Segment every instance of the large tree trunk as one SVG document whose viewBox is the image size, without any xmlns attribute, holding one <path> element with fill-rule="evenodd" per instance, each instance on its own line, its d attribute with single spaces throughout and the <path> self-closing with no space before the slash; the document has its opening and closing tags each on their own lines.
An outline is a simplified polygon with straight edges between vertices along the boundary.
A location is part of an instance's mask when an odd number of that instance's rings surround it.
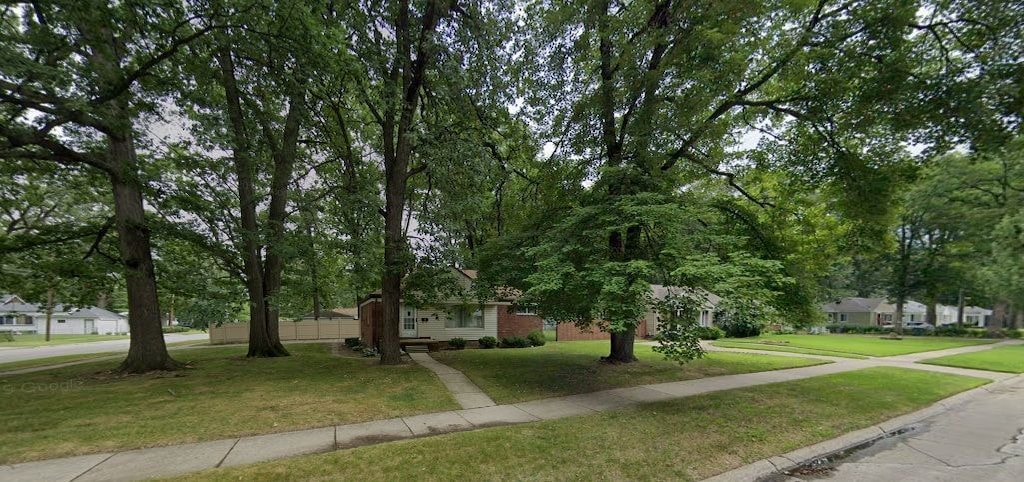
<svg viewBox="0 0 1024 482">
<path fill-rule="evenodd" d="M 602 360 L 612 363 L 630 363 L 638 361 L 634 353 L 635 330 L 631 330 L 623 333 L 610 333 L 610 354 Z"/>
<path fill-rule="evenodd" d="M 287 356 L 288 352 L 281 343 L 278 326 L 280 313 L 275 298 L 280 294 L 284 261 L 281 249 L 284 240 L 287 211 L 288 187 L 292 177 L 294 162 L 297 155 L 297 147 L 300 123 L 303 113 L 304 99 L 303 95 L 293 95 L 289 101 L 289 108 L 285 120 L 284 129 L 278 152 L 274 153 L 274 165 L 267 222 L 268 228 L 267 250 L 264 279 L 264 291 L 268 334 L 277 356 Z"/>
<path fill-rule="evenodd" d="M 402 237 L 402 210 L 405 185 L 405 168 L 397 174 L 403 178 L 399 180 L 389 179 L 387 185 L 388 195 L 385 216 L 384 268 L 382 278 L 382 319 L 379 334 L 380 340 L 381 364 L 389 365 L 401 363 L 401 349 L 399 343 L 399 328 L 401 289 L 401 283 L 404 270 L 404 241 Z M 393 189 L 403 194 L 389 193 Z"/>
<path fill-rule="evenodd" d="M 235 78 L 233 61 L 231 53 L 226 47 L 218 51 L 217 59 L 221 69 L 223 86 L 225 90 L 226 104 L 231 129 L 234 166 L 237 179 L 240 211 L 241 237 L 240 241 L 243 258 L 243 267 L 246 287 L 249 300 L 250 321 L 247 357 L 271 357 L 287 355 L 280 343 L 278 333 L 271 334 L 269 328 L 264 275 L 256 207 L 257 202 L 254 185 L 254 167 L 249 154 L 249 147 L 241 104 L 240 96 Z"/>
<path fill-rule="evenodd" d="M 934 298 L 930 298 L 928 302 L 926 309 L 926 321 L 934 326 L 938 326 L 937 313 L 937 302 Z"/>
<path fill-rule="evenodd" d="M 162 332 L 155 274 L 151 250 L 150 234 L 146 224 L 141 189 L 137 175 L 136 155 L 131 132 L 118 139 L 109 138 L 108 143 L 109 162 L 115 167 L 110 177 L 113 187 L 115 215 L 121 261 L 125 270 L 129 311 L 130 345 L 128 355 L 119 368 L 122 372 L 140 373 L 155 370 L 173 370 L 179 366 L 168 354 Z"/>
<path fill-rule="evenodd" d="M 610 353 L 602 360 L 614 363 L 630 363 L 638 361 L 634 353 L 634 347 L 636 327 L 640 320 L 632 320 L 633 324 L 627 324 L 625 331 L 621 332 L 610 332 Z M 633 260 L 639 258 L 639 251 L 641 228 L 637 225 L 627 227 L 624 243 L 622 242 L 620 233 L 616 232 L 609 237 L 609 246 L 613 257 L 617 257 L 625 261 Z M 630 286 L 639 280 L 629 280 Z"/>
</svg>

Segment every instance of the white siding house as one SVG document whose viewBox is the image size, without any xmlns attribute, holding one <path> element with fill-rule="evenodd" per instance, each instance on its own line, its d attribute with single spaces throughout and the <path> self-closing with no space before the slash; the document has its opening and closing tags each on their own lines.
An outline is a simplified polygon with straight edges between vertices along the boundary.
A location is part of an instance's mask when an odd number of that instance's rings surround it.
<svg viewBox="0 0 1024 482">
<path fill-rule="evenodd" d="M 453 300 L 445 305 L 417 309 L 410 307 L 402 307 L 401 336 L 415 338 L 430 338 L 436 340 L 446 341 L 456 337 L 471 340 L 476 340 L 485 336 L 497 337 L 497 315 L 499 306 L 495 304 L 473 305 L 464 305 L 459 301 Z"/>
<path fill-rule="evenodd" d="M 56 304 L 51 315 L 51 334 L 81 335 L 86 334 L 116 334 L 129 332 L 128 321 L 126 317 L 101 308 L 89 307 L 78 308 Z M 16 297 L 11 297 L 6 303 L 0 304 L 0 332 L 46 333 L 46 317 L 45 308 L 35 304 L 27 303 Z"/>
</svg>

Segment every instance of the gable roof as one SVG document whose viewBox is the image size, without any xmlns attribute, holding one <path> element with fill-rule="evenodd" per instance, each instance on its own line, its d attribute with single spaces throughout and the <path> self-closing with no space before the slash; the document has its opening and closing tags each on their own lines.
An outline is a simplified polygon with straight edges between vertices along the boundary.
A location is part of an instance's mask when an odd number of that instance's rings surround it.
<svg viewBox="0 0 1024 482">
<path fill-rule="evenodd" d="M 320 310 L 318 318 L 323 319 L 339 318 L 346 319 L 356 319 L 358 316 L 358 307 L 338 307 L 332 309 Z M 314 319 L 314 312 L 310 312 L 303 315 L 300 319 Z"/>
<path fill-rule="evenodd" d="M 869 312 L 880 311 L 886 311 L 886 300 L 882 298 L 872 298 L 846 297 L 833 302 L 825 303 L 821 305 L 822 312 L 833 313 L 845 312 L 849 313 L 858 312 Z"/>
<path fill-rule="evenodd" d="M 25 302 L 22 298 L 17 295 L 11 294 L 0 294 L 0 305 L 16 303 L 17 304 L 25 304 Z"/>
<path fill-rule="evenodd" d="M 96 307 L 84 307 L 79 309 L 71 310 L 68 314 L 69 317 L 91 318 L 122 319 L 125 317 L 117 313 L 112 312 L 108 310 Z"/>
<path fill-rule="evenodd" d="M 721 300 L 719 296 L 700 288 L 692 288 L 671 286 L 667 286 L 656 284 L 651 284 L 650 287 L 653 297 L 657 300 L 663 300 L 670 296 L 675 296 L 688 294 L 692 294 L 699 297 L 703 297 L 712 308 L 718 305 Z"/>
</svg>

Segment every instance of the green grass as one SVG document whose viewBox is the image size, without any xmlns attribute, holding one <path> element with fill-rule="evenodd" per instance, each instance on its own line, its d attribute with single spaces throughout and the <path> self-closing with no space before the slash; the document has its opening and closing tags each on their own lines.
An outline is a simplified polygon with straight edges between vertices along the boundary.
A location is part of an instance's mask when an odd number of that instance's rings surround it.
<svg viewBox="0 0 1024 482">
<path fill-rule="evenodd" d="M 920 362 L 928 364 L 1013 373 L 1024 373 L 1024 345 L 1015 345 L 995 347 L 989 350 L 930 359 Z"/>
<path fill-rule="evenodd" d="M 189 480 L 508 480 L 698 480 L 762 459 L 835 437 L 923 407 L 938 400 L 987 382 L 982 379 L 889 367 L 862 370 L 783 383 L 720 392 L 591 415 L 403 441 L 226 469 L 214 469 L 185 477 Z"/>
<path fill-rule="evenodd" d="M 51 340 L 46 343 L 44 334 L 23 334 L 21 335 L 14 335 L 14 341 L 0 341 L 0 348 L 8 347 L 13 348 L 59 345 L 77 343 L 84 343 L 113 340 L 128 339 L 129 335 L 51 335 Z"/>
<path fill-rule="evenodd" d="M 726 348 L 753 349 L 767 351 L 772 351 L 816 355 L 828 356 L 857 359 L 867 359 L 868 357 L 854 354 L 816 349 L 800 348 L 792 346 L 781 346 L 761 343 L 755 345 L 749 342 L 737 341 L 730 339 L 716 341 L 712 343 L 715 346 Z"/>
<path fill-rule="evenodd" d="M 801 350 L 813 350 L 818 354 L 836 356 L 853 355 L 883 357 L 938 350 L 974 345 L 994 343 L 996 340 L 987 340 L 925 336 L 915 337 L 907 336 L 900 340 L 882 339 L 883 335 L 847 335 L 833 334 L 831 335 L 763 335 L 758 337 L 725 339 L 712 342 L 715 346 L 809 353 Z"/>
<path fill-rule="evenodd" d="M 76 361 L 107 357 L 118 355 L 124 356 L 124 353 L 114 352 L 106 352 L 104 353 L 76 354 L 26 360 L 4 363 L 0 363 L 0 372 L 17 370 L 21 369 L 52 365 Z"/>
<path fill-rule="evenodd" d="M 556 330 L 551 329 L 553 330 L 545 330 L 543 331 L 545 338 L 546 342 L 553 342 L 557 341 L 557 334 Z"/>
<path fill-rule="evenodd" d="M 66 355 L 3 363 L 0 363 L 0 375 L 3 372 L 59 364 L 76 361 L 81 361 L 99 358 L 115 356 L 124 356 L 126 352 L 105 352 L 101 353 L 94 353 Z M 209 344 L 204 340 L 196 341 L 184 341 L 167 343 L 168 348 L 173 349 Z M 172 352 L 172 356 L 176 356 Z"/>
<path fill-rule="evenodd" d="M 618 365 L 599 363 L 598 359 L 608 352 L 608 341 L 578 341 L 572 342 L 549 343 L 545 346 L 525 349 L 506 349 L 447 351 L 436 354 L 437 360 L 461 371 L 500 404 L 629 386 L 723 375 L 763 371 L 814 365 L 824 363 L 818 360 L 750 354 L 726 353 L 709 353 L 706 357 L 680 366 L 677 362 L 668 361 L 645 345 L 635 345 L 635 352 L 640 361 L 632 364 Z"/>
<path fill-rule="evenodd" d="M 0 428 L 0 464 L 89 453 L 189 442 L 348 423 L 459 408 L 435 375 L 416 365 L 382 367 L 374 359 L 334 357 L 323 345 L 297 344 L 288 346 L 293 356 L 273 359 L 245 359 L 245 346 L 174 351 L 175 358 L 194 367 L 174 372 L 123 377 L 109 372 L 120 360 L 108 360 L 30 374 L 0 377 Z"/>
</svg>

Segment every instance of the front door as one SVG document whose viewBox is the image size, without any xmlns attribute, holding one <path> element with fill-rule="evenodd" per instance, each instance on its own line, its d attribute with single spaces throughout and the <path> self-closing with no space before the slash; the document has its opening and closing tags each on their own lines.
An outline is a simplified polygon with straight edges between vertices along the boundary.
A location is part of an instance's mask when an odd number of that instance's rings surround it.
<svg viewBox="0 0 1024 482">
<path fill-rule="evenodd" d="M 415 314 L 415 310 L 413 307 L 402 305 L 400 308 L 401 337 L 412 338 L 418 337 L 417 324 Z"/>
</svg>

